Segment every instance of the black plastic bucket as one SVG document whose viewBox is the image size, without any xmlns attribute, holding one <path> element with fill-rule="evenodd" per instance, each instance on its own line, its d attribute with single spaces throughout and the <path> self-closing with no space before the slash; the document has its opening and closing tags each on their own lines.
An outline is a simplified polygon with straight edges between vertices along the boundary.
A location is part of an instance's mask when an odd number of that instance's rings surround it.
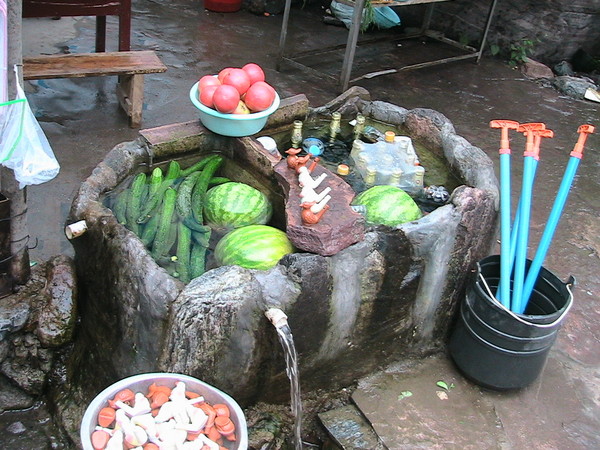
<svg viewBox="0 0 600 450">
<path fill-rule="evenodd" d="M 450 353 L 456 365 L 466 377 L 485 387 L 500 390 L 515 389 L 527 386 L 537 378 L 544 365 L 562 322 L 572 304 L 572 295 L 569 287 L 574 281 L 572 277 L 565 284 L 549 271 L 542 267 L 524 315 L 511 312 L 490 296 L 496 292 L 500 274 L 500 256 L 494 255 L 483 259 L 477 265 L 476 277 L 468 287 L 466 295 L 461 305 L 459 318 L 450 338 L 449 347 Z M 526 269 L 531 264 L 527 260 Z"/>
</svg>

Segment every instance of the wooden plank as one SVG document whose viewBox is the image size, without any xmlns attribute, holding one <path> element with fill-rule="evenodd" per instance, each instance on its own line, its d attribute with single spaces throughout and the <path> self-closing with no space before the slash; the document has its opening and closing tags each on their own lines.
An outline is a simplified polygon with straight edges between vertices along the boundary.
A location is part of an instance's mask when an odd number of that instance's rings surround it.
<svg viewBox="0 0 600 450">
<path fill-rule="evenodd" d="M 390 0 L 372 0 L 371 4 L 374 7 L 380 7 L 387 6 L 394 7 L 407 6 L 421 4 L 437 3 L 439 2 L 452 1 L 450 0 Z M 354 1 L 350 0 L 338 0 L 339 2 L 350 6 L 354 6 Z"/>
<path fill-rule="evenodd" d="M 36 79 L 71 78 L 95 76 L 127 75 L 165 72 L 167 68 L 160 60 L 154 51 L 131 51 L 129 52 L 83 53 L 60 55 L 52 55 L 23 58 L 23 78 L 27 80 Z"/>
<path fill-rule="evenodd" d="M 78 16 L 91 16 L 120 15 L 124 7 L 130 8 L 130 0 L 121 1 L 117 0 L 73 0 L 69 1 L 51 0 L 23 0 L 22 7 L 22 13 L 23 17 L 45 17 Z"/>
</svg>

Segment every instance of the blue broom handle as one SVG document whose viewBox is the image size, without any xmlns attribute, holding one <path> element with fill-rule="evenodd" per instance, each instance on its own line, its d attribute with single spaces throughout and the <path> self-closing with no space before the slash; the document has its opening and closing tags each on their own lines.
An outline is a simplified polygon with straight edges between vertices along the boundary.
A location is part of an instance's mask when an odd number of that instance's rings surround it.
<svg viewBox="0 0 600 450">
<path fill-rule="evenodd" d="M 500 159 L 501 189 L 500 197 L 501 217 L 501 251 L 500 256 L 501 260 L 500 265 L 501 273 L 499 285 L 499 290 L 497 295 L 503 306 L 510 309 L 510 276 L 511 272 L 510 251 L 510 222 L 511 218 L 510 207 L 510 199 L 511 195 L 510 182 L 510 150 L 506 151 L 501 150 Z"/>
<path fill-rule="evenodd" d="M 532 167 L 534 160 L 533 156 L 526 156 L 524 159 L 523 180 L 522 185 L 520 215 L 519 226 L 517 232 L 517 240 L 515 256 L 515 260 L 513 288 L 511 303 L 511 310 L 517 312 L 521 307 L 525 274 L 525 266 L 527 255 L 528 236 L 531 206 L 531 200 L 532 194 L 531 190 L 532 182 Z"/>
<path fill-rule="evenodd" d="M 571 185 L 575 176 L 581 159 L 577 157 L 571 157 L 569 161 L 559 188 L 557 194 L 554 204 L 548 218 L 547 223 L 541 238 L 534 258 L 529 269 L 523 288 L 521 308 L 516 312 L 521 314 L 525 310 L 546 255 L 551 243 L 552 239 L 568 197 Z"/>
</svg>

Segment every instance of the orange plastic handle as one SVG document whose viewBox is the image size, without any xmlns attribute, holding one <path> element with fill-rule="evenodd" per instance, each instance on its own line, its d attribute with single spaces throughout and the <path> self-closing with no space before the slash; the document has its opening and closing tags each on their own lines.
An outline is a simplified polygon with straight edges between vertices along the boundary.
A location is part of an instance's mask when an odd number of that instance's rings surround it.
<svg viewBox="0 0 600 450">
<path fill-rule="evenodd" d="M 524 156 L 535 156 L 534 147 L 534 133 L 545 129 L 546 127 L 544 123 L 527 123 L 523 124 L 520 124 L 518 131 L 523 133 L 526 137 L 526 146 Z"/>
<path fill-rule="evenodd" d="M 533 131 L 534 135 L 534 143 L 533 150 L 534 156 L 538 161 L 539 159 L 540 147 L 542 138 L 554 138 L 554 131 L 547 129 L 543 130 L 539 130 Z"/>
<path fill-rule="evenodd" d="M 507 150 L 509 154 L 509 142 L 508 131 L 509 129 L 518 130 L 519 128 L 519 123 L 515 121 L 509 120 L 493 120 L 489 123 L 491 128 L 497 128 L 501 129 L 501 134 L 500 149 L 502 154 L 502 150 Z"/>
<path fill-rule="evenodd" d="M 585 125 L 581 125 L 578 129 L 579 137 L 577 142 L 574 147 L 573 151 L 570 154 L 570 156 L 581 158 L 583 155 L 584 146 L 586 141 L 589 134 L 593 134 L 595 131 L 595 127 L 591 125 L 587 124 Z"/>
</svg>

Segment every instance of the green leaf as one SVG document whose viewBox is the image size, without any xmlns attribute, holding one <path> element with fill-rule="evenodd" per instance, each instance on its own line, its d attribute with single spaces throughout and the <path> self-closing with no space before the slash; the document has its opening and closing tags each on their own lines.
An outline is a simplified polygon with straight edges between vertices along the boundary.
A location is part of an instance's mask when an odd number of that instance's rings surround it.
<svg viewBox="0 0 600 450">
<path fill-rule="evenodd" d="M 410 397 L 413 395 L 411 391 L 404 391 L 398 396 L 398 400 L 401 400 L 405 398 Z"/>
<path fill-rule="evenodd" d="M 449 389 L 449 387 L 446 382 L 442 381 L 438 381 L 436 384 L 437 386 L 446 390 L 447 392 Z"/>
</svg>

